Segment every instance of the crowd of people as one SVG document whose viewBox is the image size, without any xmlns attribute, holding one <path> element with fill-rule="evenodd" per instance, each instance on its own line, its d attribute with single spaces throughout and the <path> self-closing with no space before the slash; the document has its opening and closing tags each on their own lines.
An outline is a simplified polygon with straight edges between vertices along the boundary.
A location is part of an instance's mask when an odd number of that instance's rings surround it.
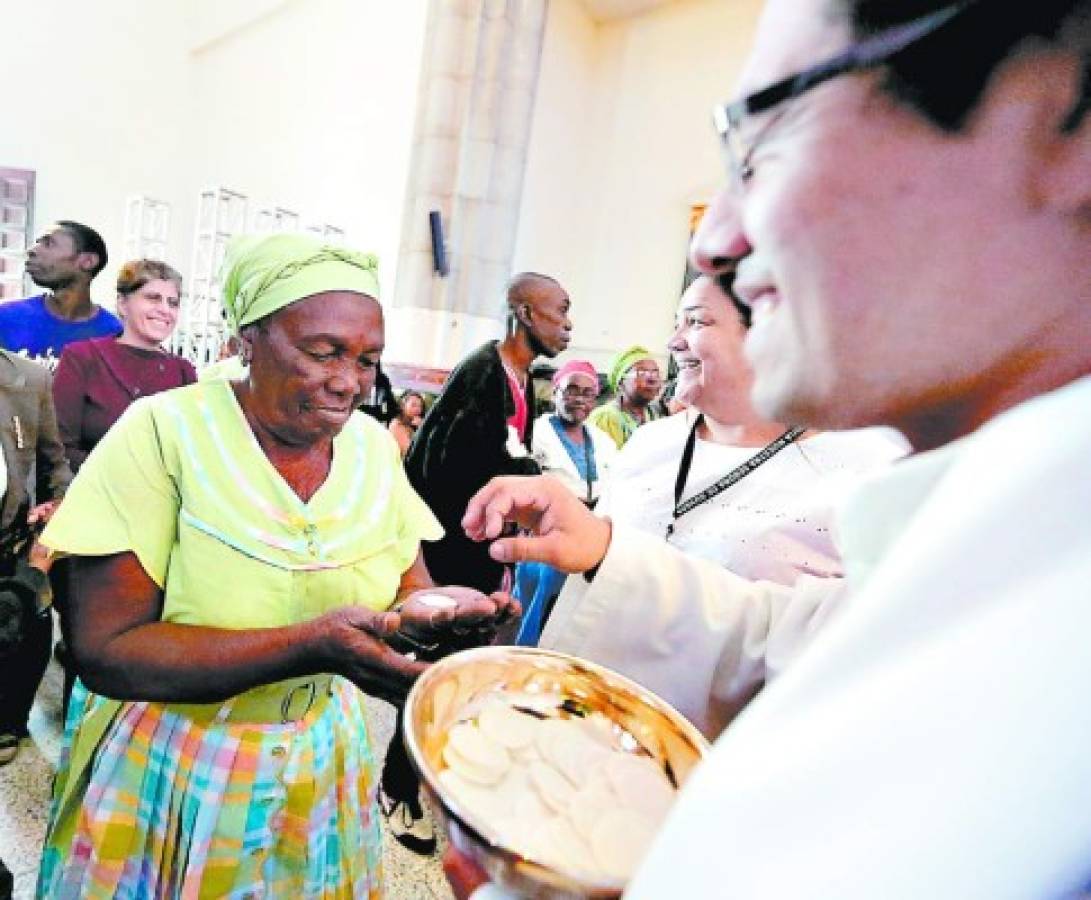
<svg viewBox="0 0 1091 900">
<path fill-rule="evenodd" d="M 543 272 L 515 274 L 504 295 L 505 333 L 462 359 L 436 398 L 394 388 L 380 366 L 385 337 L 375 257 L 297 235 L 235 238 L 223 263 L 223 303 L 239 356 L 210 379 L 164 348 L 177 322 L 182 277 L 165 262 L 133 259 L 119 269 L 116 316 L 91 303 L 90 284 L 108 263 L 105 242 L 86 224 L 59 221 L 28 251 L 27 272 L 45 293 L 0 306 L 0 512 L 0 765 L 15 757 L 52 643 L 51 595 L 71 672 L 65 738 L 38 884 L 39 896 L 379 896 L 379 821 L 410 850 L 430 855 L 437 845 L 399 728 L 378 770 L 363 711 L 364 694 L 401 706 L 414 678 L 439 656 L 491 640 L 540 645 L 603 663 L 662 695 L 714 742 L 627 890 L 627 897 L 1077 897 L 1091 892 L 1091 773 L 1082 756 L 1091 728 L 1077 689 L 1091 674 L 1083 645 L 1091 567 L 1087 462 L 1091 444 L 1091 6 L 1084 0 L 1035 4 L 769 0 L 735 101 L 715 110 L 730 180 L 701 223 L 690 252 L 696 270 L 660 348 L 624 347 L 605 369 L 571 357 L 553 369 L 549 410 L 535 398 L 533 366 L 566 352 L 577 330 L 567 289 Z M 457 898 L 508 896 L 454 847 L 443 861 Z M 665 391 L 660 356 L 676 374 Z"/>
</svg>

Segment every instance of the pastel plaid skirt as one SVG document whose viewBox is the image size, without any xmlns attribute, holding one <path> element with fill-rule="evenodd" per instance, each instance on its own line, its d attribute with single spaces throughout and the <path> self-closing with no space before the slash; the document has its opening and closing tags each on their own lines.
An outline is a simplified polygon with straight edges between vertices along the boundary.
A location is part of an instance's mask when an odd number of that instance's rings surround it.
<svg viewBox="0 0 1091 900">
<path fill-rule="evenodd" d="M 73 693 L 37 890 L 38 897 L 71 898 L 374 898 L 381 897 L 381 840 L 375 796 L 374 762 L 368 739 L 361 694 L 346 680 L 334 678 L 326 701 L 292 724 L 259 725 L 229 721 L 197 722 L 168 705 L 148 702 L 116 703 L 89 693 L 78 682 Z M 93 745 L 80 763 L 81 730 L 84 744 L 92 731 Z M 108 723 L 96 735 L 91 725 L 97 717 Z"/>
</svg>

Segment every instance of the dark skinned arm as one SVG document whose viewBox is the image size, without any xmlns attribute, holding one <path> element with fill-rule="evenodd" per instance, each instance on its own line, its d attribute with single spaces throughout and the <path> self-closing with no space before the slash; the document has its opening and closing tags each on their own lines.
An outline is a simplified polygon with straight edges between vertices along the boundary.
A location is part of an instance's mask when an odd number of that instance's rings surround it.
<svg viewBox="0 0 1091 900">
<path fill-rule="evenodd" d="M 407 660 L 379 639 L 398 629 L 401 618 L 393 612 L 379 613 L 359 606 L 341 607 L 308 622 L 276 628 L 233 630 L 160 622 L 164 595 L 130 551 L 108 556 L 75 558 L 76 572 L 63 631 L 81 677 L 91 690 L 114 699 L 177 702 L 217 702 L 254 687 L 280 680 L 326 672 L 344 675 L 364 691 L 385 698 L 403 696 L 424 665 Z"/>
</svg>

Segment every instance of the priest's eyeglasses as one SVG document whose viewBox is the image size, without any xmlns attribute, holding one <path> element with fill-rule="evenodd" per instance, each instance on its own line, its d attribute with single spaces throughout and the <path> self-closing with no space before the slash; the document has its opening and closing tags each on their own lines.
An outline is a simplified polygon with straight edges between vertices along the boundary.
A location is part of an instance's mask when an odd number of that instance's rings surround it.
<svg viewBox="0 0 1091 900">
<path fill-rule="evenodd" d="M 741 190 L 753 174 L 753 158 L 755 151 L 772 126 L 785 112 L 784 106 L 756 128 L 746 128 L 747 120 L 768 112 L 786 101 L 796 99 L 811 89 L 841 75 L 869 70 L 884 64 L 897 54 L 938 31 L 965 10 L 975 4 L 977 0 L 963 0 L 865 39 L 821 63 L 780 80 L 737 101 L 713 107 L 714 125 L 721 139 L 729 176 L 735 188 Z M 743 131 L 751 132 L 748 138 Z"/>
</svg>

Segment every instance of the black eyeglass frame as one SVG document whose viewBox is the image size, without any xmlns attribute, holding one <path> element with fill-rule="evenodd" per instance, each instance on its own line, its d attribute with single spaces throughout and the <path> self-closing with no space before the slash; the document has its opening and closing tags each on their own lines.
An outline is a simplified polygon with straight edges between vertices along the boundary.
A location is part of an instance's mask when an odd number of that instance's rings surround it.
<svg viewBox="0 0 1091 900">
<path fill-rule="evenodd" d="M 884 64 L 897 54 L 936 32 L 974 4 L 978 0 L 963 0 L 865 39 L 830 58 L 802 71 L 789 76 L 732 103 L 716 105 L 713 110 L 713 122 L 728 158 L 729 175 L 740 188 L 752 174 L 751 158 L 765 129 L 761 130 L 748 145 L 743 139 L 739 128 L 746 117 L 766 112 L 785 101 L 797 98 L 809 90 L 841 75 L 865 71 Z"/>
</svg>

